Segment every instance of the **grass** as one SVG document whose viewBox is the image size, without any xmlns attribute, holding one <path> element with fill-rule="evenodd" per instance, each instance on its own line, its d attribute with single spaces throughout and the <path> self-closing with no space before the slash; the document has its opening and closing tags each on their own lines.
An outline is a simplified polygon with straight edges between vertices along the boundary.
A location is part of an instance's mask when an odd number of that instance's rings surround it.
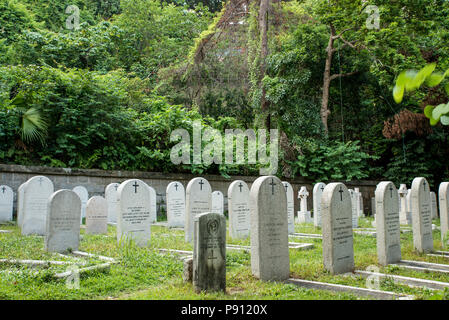
<svg viewBox="0 0 449 320">
<path fill-rule="evenodd" d="M 186 250 L 192 250 L 192 245 L 184 242 L 184 232 L 180 230 L 173 230 L 160 226 L 152 226 L 151 246 L 147 249 L 130 246 L 118 247 L 115 235 L 115 227 L 109 226 L 107 235 L 85 235 L 83 229 L 79 250 L 115 258 L 120 262 L 111 266 L 110 273 L 99 272 L 80 277 L 80 289 L 69 289 L 64 280 L 56 280 L 51 277 L 53 273 L 66 271 L 66 266 L 53 266 L 47 269 L 36 269 L 20 266 L 0 265 L 0 299 L 138 299 L 218 299 L 222 300 L 229 299 L 314 299 L 329 300 L 364 299 L 351 294 L 305 289 L 289 284 L 259 281 L 251 275 L 250 254 L 246 252 L 227 251 L 227 293 L 195 293 L 191 283 L 183 283 L 182 276 L 183 266 L 181 261 L 176 255 L 162 254 L 156 249 L 163 248 Z M 290 261 L 291 277 L 367 288 L 366 280 L 359 276 L 333 276 L 324 270 L 322 262 L 322 245 L 320 239 L 306 239 L 290 238 L 290 242 L 314 243 L 314 249 L 303 251 L 290 249 Z M 11 230 L 12 233 L 0 234 L 0 258 L 69 261 L 75 263 L 81 260 L 44 252 L 44 237 L 32 236 L 22 237 L 17 226 L 1 226 L 2 230 Z M 381 272 L 425 279 L 449 282 L 449 275 L 417 272 L 393 267 L 382 267 L 377 264 L 376 238 L 362 235 L 354 234 L 354 249 L 356 269 L 363 270 L 375 267 Z M 449 291 L 434 291 L 397 284 L 390 280 L 381 280 L 379 289 L 413 295 L 419 299 L 449 299 Z M 442 263 L 449 263 L 445 258 L 420 255 L 413 250 L 412 233 L 402 233 L 401 237 L 402 259 Z M 296 232 L 320 234 L 321 230 L 311 225 L 296 225 Z M 441 251 L 440 232 L 436 230 L 433 232 L 435 249 Z M 250 245 L 249 239 L 241 240 L 233 240 L 228 237 L 228 244 Z M 371 227 L 372 218 L 365 218 L 360 221 L 360 227 Z M 81 258 L 88 265 L 102 263 L 98 260 Z"/>
</svg>

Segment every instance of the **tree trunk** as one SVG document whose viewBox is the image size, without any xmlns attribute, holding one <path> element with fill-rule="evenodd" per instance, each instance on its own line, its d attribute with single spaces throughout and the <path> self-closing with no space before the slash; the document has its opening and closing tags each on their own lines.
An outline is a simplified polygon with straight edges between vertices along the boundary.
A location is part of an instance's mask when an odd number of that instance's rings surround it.
<svg viewBox="0 0 449 320">
<path fill-rule="evenodd" d="M 265 74 L 266 64 L 266 58 L 268 54 L 268 34 L 267 36 L 268 28 L 268 16 L 269 0 L 260 0 L 259 17 L 258 16 L 259 24 L 260 35 L 261 47 L 261 68 L 260 72 L 261 78 L 260 80 L 262 80 Z M 268 101 L 266 101 L 266 93 L 264 88 L 262 88 L 261 107 L 262 114 L 266 114 L 265 125 L 267 129 L 270 129 L 271 124 L 270 117 Z"/>
<path fill-rule="evenodd" d="M 327 54 L 325 68 L 323 76 L 323 82 L 322 103 L 320 113 L 321 119 L 324 129 L 326 137 L 328 134 L 328 117 L 330 113 L 328 108 L 329 100 L 329 95 L 331 79 L 331 71 L 332 61 L 334 50 L 335 32 L 335 28 L 331 24 L 331 34 L 329 38 L 329 42 L 326 50 Z"/>
</svg>

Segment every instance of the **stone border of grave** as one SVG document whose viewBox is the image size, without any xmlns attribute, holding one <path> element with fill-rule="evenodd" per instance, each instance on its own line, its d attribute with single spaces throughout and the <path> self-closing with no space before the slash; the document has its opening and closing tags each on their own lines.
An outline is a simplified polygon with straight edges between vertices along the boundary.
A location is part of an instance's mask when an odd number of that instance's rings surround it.
<svg viewBox="0 0 449 320">
<path fill-rule="evenodd" d="M 57 253 L 58 255 L 63 257 L 72 259 L 78 257 L 82 257 L 95 258 L 106 262 L 101 264 L 97 264 L 92 266 L 78 269 L 77 272 L 80 274 L 87 274 L 94 271 L 109 272 L 111 265 L 119 263 L 119 261 L 109 257 L 98 255 L 80 251 L 74 251 L 71 256 Z M 86 261 L 82 261 L 74 263 L 67 261 L 39 260 L 8 259 L 0 259 L 0 264 L 17 265 L 24 265 L 29 266 L 35 268 L 48 268 L 53 265 L 64 266 L 80 266 L 86 265 Z M 61 273 L 54 273 L 53 276 L 56 279 L 63 279 L 73 274 L 73 271 L 66 271 Z"/>
<path fill-rule="evenodd" d="M 323 290 L 335 292 L 341 292 L 350 293 L 359 296 L 363 296 L 373 298 L 380 300 L 412 300 L 416 297 L 409 295 L 404 295 L 393 292 L 378 290 L 356 287 L 344 285 L 306 280 L 291 278 L 283 282 L 285 283 L 292 284 L 306 289 Z"/>
</svg>

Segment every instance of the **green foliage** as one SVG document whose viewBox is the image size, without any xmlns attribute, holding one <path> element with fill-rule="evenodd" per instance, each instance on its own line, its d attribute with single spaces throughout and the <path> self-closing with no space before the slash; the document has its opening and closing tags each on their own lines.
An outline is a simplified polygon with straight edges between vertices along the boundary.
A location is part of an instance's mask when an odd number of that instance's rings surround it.
<svg viewBox="0 0 449 320">
<path fill-rule="evenodd" d="M 349 181 L 355 179 L 360 180 L 369 176 L 369 172 L 366 160 L 372 158 L 367 154 L 360 150 L 359 141 L 345 143 L 337 142 L 328 142 L 327 144 L 311 145 L 306 149 L 303 149 L 301 154 L 295 162 L 291 163 L 294 173 L 298 173 L 302 176 L 312 181 L 321 181 L 325 182 L 333 180 L 344 180 Z"/>
</svg>

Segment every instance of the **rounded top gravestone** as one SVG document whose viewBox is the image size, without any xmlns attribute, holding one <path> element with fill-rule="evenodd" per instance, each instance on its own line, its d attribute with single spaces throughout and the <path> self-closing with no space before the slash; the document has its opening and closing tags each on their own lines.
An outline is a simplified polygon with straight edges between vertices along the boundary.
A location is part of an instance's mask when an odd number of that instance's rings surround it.
<svg viewBox="0 0 449 320">
<path fill-rule="evenodd" d="M 224 197 L 222 192 L 220 191 L 214 191 L 213 193 L 212 191 L 211 204 L 211 212 L 220 214 L 224 214 Z"/>
<path fill-rule="evenodd" d="M 23 213 L 24 192 L 26 182 L 19 186 L 17 193 L 17 226 L 18 224 L 19 228 L 22 228 L 22 223 L 24 214 Z"/>
<path fill-rule="evenodd" d="M 414 179 L 412 183 L 411 194 L 413 240 L 415 249 L 421 253 L 427 253 L 433 251 L 432 219 L 431 212 L 430 187 L 426 179 L 422 177 L 419 177 Z"/>
<path fill-rule="evenodd" d="M 395 185 L 391 182 L 384 181 L 378 184 L 375 193 L 377 215 L 376 216 L 377 232 L 376 236 L 378 257 L 378 263 L 385 266 L 389 264 L 399 262 L 401 259 L 400 234 L 399 201 L 399 196 Z"/>
<path fill-rule="evenodd" d="M 0 222 L 8 221 L 12 221 L 13 219 L 13 207 L 14 193 L 12 189 L 8 186 L 4 185 L 0 185 Z"/>
<path fill-rule="evenodd" d="M 94 196 L 88 200 L 86 207 L 86 234 L 107 234 L 107 230 L 108 206 L 106 199 L 100 196 Z"/>
<path fill-rule="evenodd" d="M 275 280 L 285 280 L 289 278 L 290 268 L 289 257 L 288 234 L 287 199 L 285 188 L 280 180 L 274 176 L 263 176 L 255 180 L 251 188 L 250 194 L 251 228 L 250 226 L 251 242 L 251 267 L 253 275 L 262 280 L 268 281 Z"/>
<path fill-rule="evenodd" d="M 243 180 L 237 180 L 232 182 L 228 188 L 228 202 L 229 224 L 229 230 L 231 238 L 247 238 L 249 235 L 250 226 L 249 191 L 249 187 Z"/>
<path fill-rule="evenodd" d="M 64 189 L 56 192 L 50 196 L 48 203 L 48 207 L 47 232 L 45 240 L 45 250 L 51 252 L 57 252 L 61 253 L 70 250 L 74 251 L 78 250 L 79 242 L 80 229 L 81 201 L 76 193 L 70 190 L 64 190 Z"/>
<path fill-rule="evenodd" d="M 284 186 L 286 192 L 287 202 L 288 222 L 288 233 L 292 235 L 295 231 L 294 218 L 294 194 L 292 185 L 288 182 L 284 181 L 282 183 Z"/>
<path fill-rule="evenodd" d="M 146 183 L 138 179 L 130 179 L 121 184 L 118 189 L 118 195 L 119 211 L 117 225 L 117 240 L 119 244 L 124 241 L 133 241 L 139 246 L 148 246 L 151 236 L 151 229 L 150 212 L 151 204 L 150 189 Z"/>
<path fill-rule="evenodd" d="M 184 186 L 179 182 L 175 181 L 170 183 L 169 183 L 166 189 L 166 197 L 167 217 L 168 227 L 178 227 L 183 228 L 185 224 L 185 191 Z"/>
<path fill-rule="evenodd" d="M 334 274 L 339 274 L 354 271 L 354 265 L 353 233 L 352 222 L 352 210 L 351 197 L 346 186 L 341 183 L 330 183 L 325 188 L 322 197 L 321 205 L 322 215 L 323 251 L 324 268 Z"/>
<path fill-rule="evenodd" d="M 439 204 L 440 212 L 441 232 L 441 236 L 443 247 L 447 247 L 448 240 L 449 224 L 449 182 L 442 182 L 439 187 Z"/>
<path fill-rule="evenodd" d="M 313 214 L 314 226 L 317 227 L 321 227 L 321 200 L 322 194 L 326 185 L 321 182 L 319 182 L 314 185 L 313 192 Z"/>
<path fill-rule="evenodd" d="M 48 212 L 47 201 L 54 191 L 54 187 L 52 181 L 48 178 L 44 176 L 35 176 L 28 180 L 24 188 L 23 212 L 22 225 L 22 235 L 32 235 L 30 234 L 42 235 L 46 235 L 46 223 Z"/>
<path fill-rule="evenodd" d="M 209 183 L 205 178 L 198 177 L 191 180 L 188 184 L 186 190 L 186 200 L 185 241 L 190 243 L 193 239 L 193 234 L 194 220 L 195 216 L 202 213 L 211 212 L 211 187 Z"/>
<path fill-rule="evenodd" d="M 83 186 L 76 186 L 73 190 L 79 197 L 81 201 L 81 215 L 80 222 L 82 222 L 82 218 L 85 218 L 86 214 L 86 207 L 89 197 L 87 189 Z"/>
<path fill-rule="evenodd" d="M 155 189 L 150 186 L 147 185 L 150 193 L 150 203 L 151 201 L 150 210 L 150 222 L 153 223 L 157 222 L 157 194 L 155 190 Z"/>
<path fill-rule="evenodd" d="M 118 196 L 117 191 L 120 184 L 118 183 L 111 183 L 106 186 L 105 191 L 105 198 L 107 202 L 108 214 L 108 222 L 115 223 L 117 222 L 118 209 L 117 196 Z"/>
</svg>

